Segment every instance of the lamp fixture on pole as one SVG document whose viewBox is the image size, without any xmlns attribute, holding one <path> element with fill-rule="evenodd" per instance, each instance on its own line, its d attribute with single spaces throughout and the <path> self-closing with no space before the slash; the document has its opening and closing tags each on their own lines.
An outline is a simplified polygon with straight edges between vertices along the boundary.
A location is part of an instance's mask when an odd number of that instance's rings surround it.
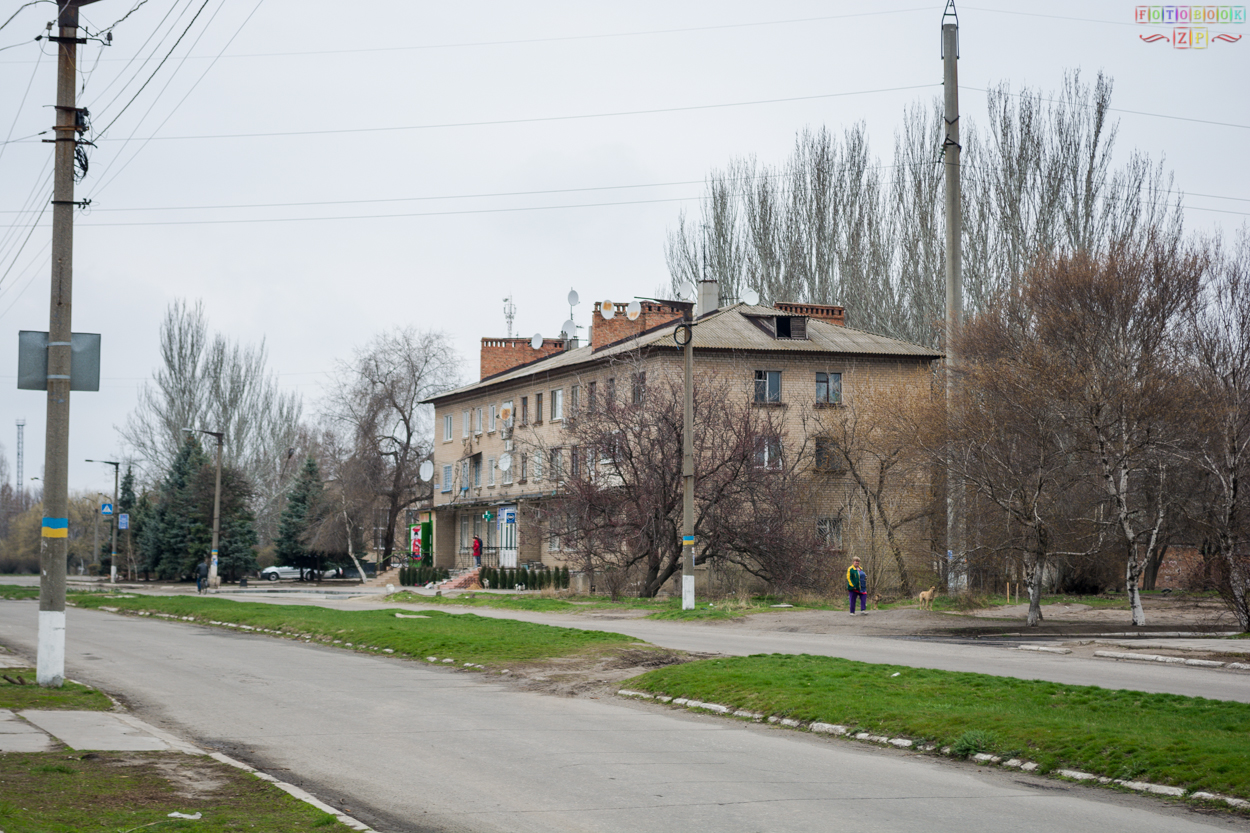
<svg viewBox="0 0 1250 833">
<path fill-rule="evenodd" d="M 115 584 L 117 580 L 117 529 L 116 516 L 118 511 L 117 506 L 119 472 L 120 462 L 88 459 L 84 461 L 114 466 L 114 484 L 112 508 L 112 513 L 110 517 L 111 537 L 110 582 Z"/>
</svg>

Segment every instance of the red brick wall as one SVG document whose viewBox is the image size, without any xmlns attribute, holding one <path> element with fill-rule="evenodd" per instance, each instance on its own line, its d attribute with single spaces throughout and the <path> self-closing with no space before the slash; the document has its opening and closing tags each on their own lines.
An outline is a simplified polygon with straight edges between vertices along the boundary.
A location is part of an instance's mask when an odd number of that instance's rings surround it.
<svg viewBox="0 0 1250 833">
<path fill-rule="evenodd" d="M 653 301 L 641 301 L 642 312 L 636 321 L 630 321 L 626 315 L 626 303 L 614 303 L 615 315 L 610 321 L 602 316 L 602 302 L 596 302 L 593 317 L 592 348 L 596 350 L 653 328 L 682 318 L 682 310 L 678 307 L 668 305 Z"/>
<path fill-rule="evenodd" d="M 562 351 L 566 345 L 563 339 L 544 339 L 542 347 L 537 350 L 532 349 L 529 338 L 499 339 L 483 338 L 481 342 L 480 378 L 484 379 L 516 367 Z"/>
<path fill-rule="evenodd" d="M 774 304 L 774 309 L 788 314 L 820 319 L 841 326 L 845 326 L 845 309 L 839 306 L 795 303 L 785 302 L 778 302 Z"/>
<path fill-rule="evenodd" d="M 1175 546 L 1168 546 L 1159 567 L 1155 585 L 1156 589 L 1195 589 L 1196 580 L 1200 580 L 1202 576 L 1203 560 L 1195 547 Z"/>
</svg>

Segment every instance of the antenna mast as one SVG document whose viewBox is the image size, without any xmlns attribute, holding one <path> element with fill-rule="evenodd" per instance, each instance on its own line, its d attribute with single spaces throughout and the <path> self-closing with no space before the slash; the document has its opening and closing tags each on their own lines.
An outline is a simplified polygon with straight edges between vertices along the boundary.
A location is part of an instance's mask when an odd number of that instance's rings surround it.
<svg viewBox="0 0 1250 833">
<path fill-rule="evenodd" d="M 25 418 L 16 419 L 17 440 L 16 451 L 15 472 L 16 476 L 15 491 L 19 493 L 24 492 L 24 429 L 26 422 Z"/>
<path fill-rule="evenodd" d="M 513 300 L 513 296 L 511 294 L 503 299 L 504 303 L 504 315 L 507 325 L 507 338 L 511 339 L 513 335 L 513 327 L 516 311 L 516 307 Z"/>
</svg>

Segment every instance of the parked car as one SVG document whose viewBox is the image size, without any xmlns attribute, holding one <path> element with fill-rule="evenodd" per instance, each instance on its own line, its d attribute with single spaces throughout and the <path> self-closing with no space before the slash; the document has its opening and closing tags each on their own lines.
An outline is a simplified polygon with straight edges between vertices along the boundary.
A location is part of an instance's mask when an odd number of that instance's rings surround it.
<svg viewBox="0 0 1250 833">
<path fill-rule="evenodd" d="M 341 567 L 336 576 L 348 579 L 359 579 L 359 572 L 354 565 Z M 376 565 L 371 563 L 366 563 L 362 565 L 365 571 L 366 578 L 372 578 L 376 576 Z"/>
<path fill-rule="evenodd" d="M 301 568 L 290 566 L 270 566 L 261 571 L 261 578 L 271 581 L 277 581 L 280 579 L 299 579 L 301 576 Z"/>
</svg>

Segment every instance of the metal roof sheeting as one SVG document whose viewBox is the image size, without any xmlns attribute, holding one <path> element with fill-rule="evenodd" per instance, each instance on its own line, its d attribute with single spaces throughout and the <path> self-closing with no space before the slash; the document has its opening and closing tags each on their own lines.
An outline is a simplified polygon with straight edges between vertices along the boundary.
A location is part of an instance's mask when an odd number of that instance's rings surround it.
<svg viewBox="0 0 1250 833">
<path fill-rule="evenodd" d="M 722 309 L 697 320 L 694 329 L 694 348 L 699 349 L 734 350 L 770 352 L 821 353 L 929 358 L 940 358 L 943 354 L 929 348 L 880 335 L 838 325 L 816 318 L 807 318 L 807 339 L 778 339 L 752 322 L 748 316 L 772 317 L 787 314 L 767 306 L 740 303 Z M 430 398 L 424 402 L 434 402 L 522 379 L 558 372 L 562 369 L 588 363 L 595 363 L 641 348 L 678 348 L 672 338 L 675 322 L 633 338 L 629 338 L 596 351 L 588 345 L 566 351 Z"/>
</svg>

